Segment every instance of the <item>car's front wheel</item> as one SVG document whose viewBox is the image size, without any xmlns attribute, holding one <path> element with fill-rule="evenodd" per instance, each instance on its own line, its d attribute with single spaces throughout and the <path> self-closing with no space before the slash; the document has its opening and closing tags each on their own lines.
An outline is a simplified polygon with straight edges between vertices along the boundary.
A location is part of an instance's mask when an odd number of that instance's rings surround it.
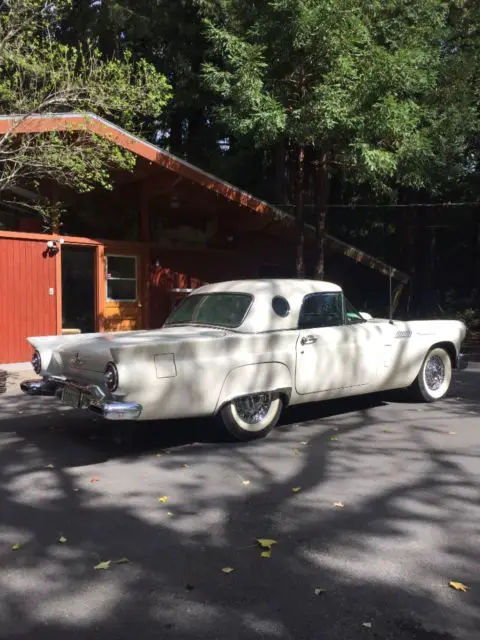
<svg viewBox="0 0 480 640">
<path fill-rule="evenodd" d="M 440 347 L 435 347 L 428 352 L 417 377 L 410 389 L 410 391 L 414 398 L 421 401 L 432 402 L 443 398 L 448 391 L 452 380 L 452 361 L 446 350 Z"/>
<path fill-rule="evenodd" d="M 239 397 L 225 405 L 220 411 L 219 416 L 223 426 L 236 439 L 242 441 L 246 441 L 265 437 L 274 427 L 278 421 L 283 407 L 282 399 L 279 394 L 268 392 Z"/>
</svg>

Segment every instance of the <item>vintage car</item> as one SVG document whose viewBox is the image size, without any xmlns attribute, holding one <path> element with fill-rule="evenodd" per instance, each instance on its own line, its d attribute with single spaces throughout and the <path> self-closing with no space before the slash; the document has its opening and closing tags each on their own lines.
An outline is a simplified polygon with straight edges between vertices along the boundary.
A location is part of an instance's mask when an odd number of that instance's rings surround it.
<svg viewBox="0 0 480 640">
<path fill-rule="evenodd" d="M 26 393 L 56 395 L 67 406 L 91 410 L 109 420 L 149 420 L 212 416 L 237 439 L 246 440 L 265 436 L 276 424 L 284 406 L 395 389 L 408 389 L 414 398 L 428 402 L 442 398 L 449 390 L 453 369 L 468 365 L 460 347 L 466 335 L 466 325 L 456 320 L 405 321 L 372 318 L 369 314 L 357 312 L 345 297 L 340 286 L 323 281 L 273 279 L 222 282 L 201 287 L 186 297 L 172 313 L 162 328 L 157 330 L 28 338 L 34 349 L 32 367 L 43 378 L 24 382 L 21 387 Z"/>
</svg>

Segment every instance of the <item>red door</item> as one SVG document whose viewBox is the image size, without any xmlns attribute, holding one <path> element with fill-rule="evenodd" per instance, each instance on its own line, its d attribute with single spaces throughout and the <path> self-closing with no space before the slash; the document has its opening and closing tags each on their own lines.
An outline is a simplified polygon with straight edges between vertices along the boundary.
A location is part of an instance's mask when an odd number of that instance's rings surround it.
<svg viewBox="0 0 480 640">
<path fill-rule="evenodd" d="M 46 251 L 46 241 L 37 240 L 0 238 L 0 364 L 30 361 L 31 355 L 31 347 L 26 341 L 27 336 L 53 335 L 57 333 L 56 302 L 57 298 L 56 283 L 56 263 L 59 256 L 47 256 Z"/>
</svg>

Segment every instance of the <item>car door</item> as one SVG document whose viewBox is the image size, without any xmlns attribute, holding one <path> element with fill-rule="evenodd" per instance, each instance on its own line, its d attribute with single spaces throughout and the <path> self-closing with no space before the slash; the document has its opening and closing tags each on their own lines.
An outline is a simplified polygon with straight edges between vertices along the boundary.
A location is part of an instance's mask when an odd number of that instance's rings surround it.
<svg viewBox="0 0 480 640">
<path fill-rule="evenodd" d="M 295 384 L 297 392 L 302 395 L 373 384 L 377 376 L 380 341 L 375 325 L 367 322 L 345 301 L 342 292 L 313 293 L 304 298 L 299 318 L 299 331 L 296 349 L 296 365 Z"/>
</svg>

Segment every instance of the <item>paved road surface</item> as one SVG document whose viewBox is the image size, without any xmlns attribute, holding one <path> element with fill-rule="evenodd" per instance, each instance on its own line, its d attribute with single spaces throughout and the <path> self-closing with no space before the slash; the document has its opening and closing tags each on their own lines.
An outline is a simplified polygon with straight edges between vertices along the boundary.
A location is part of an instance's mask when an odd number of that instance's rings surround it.
<svg viewBox="0 0 480 640">
<path fill-rule="evenodd" d="M 203 422 L 159 424 L 143 429 L 128 454 L 115 447 L 105 425 L 77 412 L 53 408 L 53 400 L 8 395 L 0 399 L 0 637 L 10 640 L 109 640 L 192 639 L 353 640 L 366 638 L 404 640 L 474 640 L 480 638 L 480 368 L 460 373 L 450 398 L 434 406 L 406 404 L 398 399 L 371 397 L 344 403 L 326 403 L 288 412 L 281 427 L 265 441 L 246 444 L 221 443 Z M 259 537 L 276 539 L 271 558 L 262 558 L 254 540 Z M 447 585 L 453 579 L 471 587 L 467 593 L 456 592 Z M 94 570 L 96 563 L 112 560 L 109 570 Z M 127 556 L 129 563 L 115 565 L 114 561 Z M 221 570 L 228 565 L 236 570 L 228 575 Z"/>
</svg>

